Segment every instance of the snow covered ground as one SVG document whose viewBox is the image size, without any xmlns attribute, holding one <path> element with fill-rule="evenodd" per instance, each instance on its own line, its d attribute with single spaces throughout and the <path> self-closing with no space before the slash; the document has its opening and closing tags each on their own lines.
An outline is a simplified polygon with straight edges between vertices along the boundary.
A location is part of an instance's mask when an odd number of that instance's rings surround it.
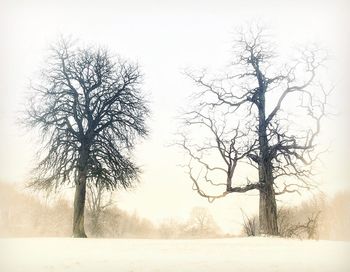
<svg viewBox="0 0 350 272">
<path fill-rule="evenodd" d="M 209 271 L 240 271 L 258 272 L 269 271 L 309 271 L 330 271 L 335 272 L 350 271 L 350 242 L 318 241 L 304 241 L 273 238 L 243 238 L 200 240 L 147 240 L 125 239 L 82 239 L 60 238 L 19 238 L 17 239 L 0 239 L 0 272 L 13 272 L 72 271 L 76 272 L 85 271 L 107 272 L 112 271 L 138 271 L 142 272 L 151 271 L 183 272 L 190 271 L 202 272 Z"/>
</svg>

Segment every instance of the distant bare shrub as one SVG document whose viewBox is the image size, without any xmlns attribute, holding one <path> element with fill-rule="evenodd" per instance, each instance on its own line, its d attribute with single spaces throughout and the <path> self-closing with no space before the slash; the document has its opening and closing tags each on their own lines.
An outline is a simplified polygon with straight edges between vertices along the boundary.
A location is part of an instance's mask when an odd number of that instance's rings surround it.
<svg viewBox="0 0 350 272">
<path fill-rule="evenodd" d="M 244 235 L 249 236 L 255 236 L 259 235 L 259 220 L 257 215 L 251 216 L 250 217 L 245 214 L 241 208 L 241 210 L 243 221 L 243 229 L 242 231 Z"/>
<path fill-rule="evenodd" d="M 293 237 L 311 239 L 318 239 L 318 231 L 321 211 L 314 211 L 309 215 L 301 221 L 297 221 L 299 216 L 305 214 L 305 211 L 301 208 L 294 208 L 296 209 L 288 208 L 282 208 L 278 210 L 278 215 L 279 235 L 282 237 L 292 238 Z"/>
</svg>

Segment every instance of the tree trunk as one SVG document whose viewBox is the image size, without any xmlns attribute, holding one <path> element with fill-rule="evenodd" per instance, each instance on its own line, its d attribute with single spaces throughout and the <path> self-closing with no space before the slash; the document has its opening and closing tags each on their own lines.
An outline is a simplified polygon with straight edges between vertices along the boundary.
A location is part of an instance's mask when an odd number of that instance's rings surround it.
<svg viewBox="0 0 350 272">
<path fill-rule="evenodd" d="M 84 210 L 85 206 L 86 188 L 86 175 L 85 171 L 79 171 L 79 175 L 77 185 L 76 183 L 76 188 L 74 202 L 74 206 L 73 227 L 73 237 L 78 238 L 86 238 L 87 236 L 85 232 L 84 225 Z"/>
<path fill-rule="evenodd" d="M 267 130 L 268 124 L 266 121 L 265 106 L 265 100 L 266 86 L 265 81 L 257 65 L 257 77 L 259 85 L 259 92 L 257 106 L 258 104 L 259 118 L 258 134 L 259 136 L 259 182 L 263 184 L 263 186 L 260 190 L 259 211 L 259 228 L 260 234 L 274 235 L 278 235 L 277 216 L 277 212 L 274 188 L 273 166 L 271 160 L 269 143 Z"/>
<path fill-rule="evenodd" d="M 277 217 L 277 210 L 275 196 L 274 192 L 273 185 L 266 185 L 265 188 L 260 190 L 259 213 L 260 234 L 264 234 L 271 235 L 275 236 L 279 234 L 278 232 Z"/>
<path fill-rule="evenodd" d="M 259 212 L 259 226 L 260 234 L 274 235 L 278 235 L 277 214 L 277 208 L 275 196 L 274 185 L 274 181 L 271 162 L 270 157 L 268 151 L 268 146 L 266 138 L 266 134 L 262 133 L 262 138 L 261 142 L 264 143 L 263 148 L 261 148 L 261 153 L 259 165 L 259 180 L 264 186 L 260 189 Z"/>
</svg>

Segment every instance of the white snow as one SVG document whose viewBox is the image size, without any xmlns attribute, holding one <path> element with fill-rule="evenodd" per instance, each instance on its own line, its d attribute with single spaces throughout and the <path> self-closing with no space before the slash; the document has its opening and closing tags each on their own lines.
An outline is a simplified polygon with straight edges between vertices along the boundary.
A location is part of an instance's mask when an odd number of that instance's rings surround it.
<svg viewBox="0 0 350 272">
<path fill-rule="evenodd" d="M 79 272 L 99 271 L 103 272 L 116 271 L 137 271 L 141 272 L 152 271 L 182 272 L 191 271 L 199 272 L 214 271 L 222 272 L 229 271 L 249 272 L 298 271 L 315 271 L 319 272 L 326 271 L 335 272 L 350 271 L 350 242 L 289 240 L 276 238 L 262 238 L 253 238 L 211 239 L 205 240 L 157 240 L 135 239 L 83 239 L 61 238 L 16 238 L 0 239 L 0 271 L 7 272 L 15 272 L 70 271 Z"/>
</svg>

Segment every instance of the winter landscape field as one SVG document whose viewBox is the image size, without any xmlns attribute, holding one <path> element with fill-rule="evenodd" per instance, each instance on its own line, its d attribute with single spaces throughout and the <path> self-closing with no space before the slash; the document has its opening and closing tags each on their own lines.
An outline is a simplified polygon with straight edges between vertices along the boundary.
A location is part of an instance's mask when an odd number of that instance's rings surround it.
<svg viewBox="0 0 350 272">
<path fill-rule="evenodd" d="M 183 0 L 99 0 L 51 0 L 0 0 L 0 272 L 279 272 L 350 272 L 350 182 L 349 159 L 350 149 L 349 64 L 350 60 L 349 1 L 341 0 L 323 1 Z"/>
<path fill-rule="evenodd" d="M 322 241 L 306 241 L 287 239 L 261 237 L 261 238 L 206 239 L 200 240 L 163 240 L 129 239 L 87 239 L 55 238 L 33 238 L 1 239 L 0 270 L 5 272 L 23 272 L 62 271 L 66 272 L 95 271 L 137 271 L 141 272 L 152 271 L 186 272 L 199 271 L 203 272 L 208 271 L 247 271 L 251 272 L 278 271 L 290 272 L 294 271 L 341 272 L 350 271 L 350 242 Z"/>
</svg>

